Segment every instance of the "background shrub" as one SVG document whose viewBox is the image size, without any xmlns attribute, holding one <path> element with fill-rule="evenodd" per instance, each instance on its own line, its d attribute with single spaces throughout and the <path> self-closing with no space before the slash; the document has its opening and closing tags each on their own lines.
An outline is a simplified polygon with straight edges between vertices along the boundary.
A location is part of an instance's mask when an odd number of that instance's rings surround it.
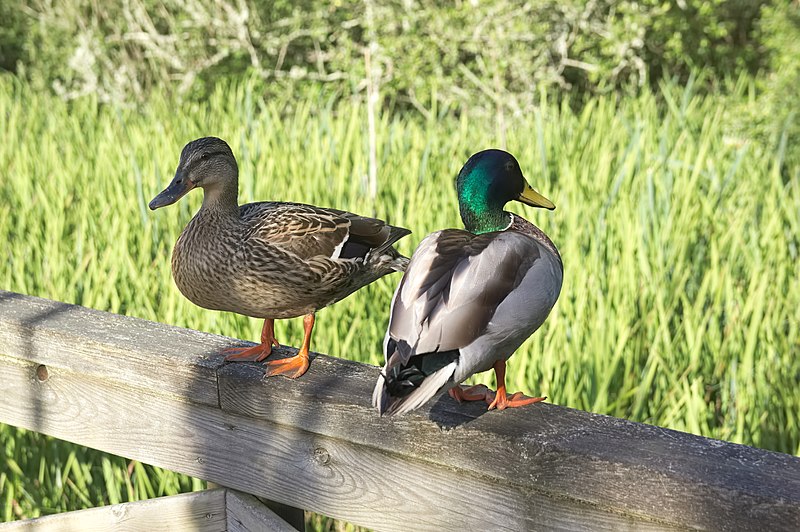
<svg viewBox="0 0 800 532">
<path fill-rule="evenodd" d="M 693 68 L 709 69 L 718 78 L 768 66 L 771 43 L 796 37 L 794 28 L 771 23 L 758 30 L 762 16 L 793 9 L 785 2 L 733 0 L 628 1 L 600 0 L 462 1 L 444 4 L 430 0 L 258 2 L 254 0 L 130 0 L 98 3 L 91 0 L 33 0 L 0 7 L 6 25 L 0 35 L 3 68 L 19 70 L 34 81 L 70 99 L 92 92 L 103 101 L 140 101 L 154 88 L 202 98 L 219 80 L 253 71 L 265 81 L 264 90 L 269 97 L 283 97 L 321 84 L 341 95 L 362 94 L 368 82 L 378 86 L 385 102 L 416 108 L 425 114 L 454 107 L 520 113 L 536 105 L 538 88 L 555 86 L 579 97 L 592 92 L 638 87 L 670 75 L 686 79 Z M 365 71 L 368 53 L 371 72 Z"/>
</svg>

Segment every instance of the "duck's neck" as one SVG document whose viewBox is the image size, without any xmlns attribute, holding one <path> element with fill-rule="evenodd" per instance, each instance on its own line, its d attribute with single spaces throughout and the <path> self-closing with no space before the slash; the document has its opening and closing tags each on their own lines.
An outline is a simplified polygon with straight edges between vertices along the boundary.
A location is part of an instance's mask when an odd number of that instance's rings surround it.
<svg viewBox="0 0 800 532">
<path fill-rule="evenodd" d="M 466 230 L 476 234 L 506 230 L 512 222 L 512 215 L 498 207 L 493 207 L 483 203 L 470 203 L 465 201 L 461 201 L 459 206 L 462 220 Z"/>
<path fill-rule="evenodd" d="M 203 191 L 204 195 L 201 212 L 222 216 L 239 217 L 238 192 L 238 180 L 233 182 L 219 183 L 205 187 Z"/>
<path fill-rule="evenodd" d="M 491 180 L 485 178 L 482 173 L 475 170 L 468 173 L 460 173 L 456 183 L 459 207 L 462 220 L 467 230 L 476 234 L 505 230 L 512 223 L 511 214 L 503 210 L 506 201 L 496 198 L 497 194 L 493 192 Z"/>
</svg>

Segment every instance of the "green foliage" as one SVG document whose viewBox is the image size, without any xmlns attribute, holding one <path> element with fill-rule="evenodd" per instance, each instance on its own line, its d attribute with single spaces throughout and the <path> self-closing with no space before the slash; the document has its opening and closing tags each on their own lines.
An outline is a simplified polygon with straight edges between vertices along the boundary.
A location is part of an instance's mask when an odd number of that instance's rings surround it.
<svg viewBox="0 0 800 532">
<path fill-rule="evenodd" d="M 26 79 L 0 78 L 0 240 L 10 244 L 0 252 L 0 287 L 242 338 L 258 338 L 258 321 L 196 308 L 181 297 L 171 282 L 168 261 L 172 243 L 199 203 L 199 194 L 152 215 L 145 204 L 170 178 L 181 146 L 195 136 L 215 134 L 229 139 L 241 162 L 243 200 L 272 199 L 312 202 L 380 216 L 416 231 L 399 245 L 406 254 L 429 231 L 459 224 L 451 180 L 467 156 L 480 148 L 508 144 L 535 185 L 559 205 L 553 214 L 520 209 L 552 235 L 565 257 L 566 273 L 563 295 L 545 326 L 511 360 L 509 386 L 532 394 L 545 393 L 556 403 L 786 452 L 800 453 L 799 398 L 794 389 L 800 376 L 800 297 L 798 260 L 800 196 L 800 5 L 786 0 L 614 0 L 381 1 L 129 0 L 106 3 L 92 0 L 13 0 L 0 3 L 0 67 Z M 0 521 L 202 488 L 200 481 L 21 430 L 0 425 Z M 378 364 L 386 311 L 396 277 L 381 280 L 319 315 L 314 348 Z M 381 192 L 374 203 L 367 193 L 367 132 L 362 98 L 368 84 L 378 88 L 383 105 L 376 128 Z M 278 323 L 278 338 L 295 345 L 302 335 L 299 322 Z M 344 525 L 310 515 L 308 524 L 316 530 L 345 530 Z"/>
<path fill-rule="evenodd" d="M 732 99 L 732 106 L 736 111 L 736 115 L 732 121 L 742 136 L 753 139 L 758 149 L 769 151 L 777 150 L 785 164 L 781 165 L 783 174 L 788 177 L 800 167 L 800 114 L 796 105 L 800 98 L 800 4 L 796 2 L 786 2 L 765 8 L 759 25 L 760 39 L 769 52 L 770 66 L 768 73 L 759 79 L 749 98 L 740 100 Z"/>
<path fill-rule="evenodd" d="M 169 90 L 199 98 L 207 96 L 220 81 L 252 72 L 264 80 L 263 89 L 271 97 L 287 97 L 329 84 L 328 92 L 345 95 L 364 92 L 367 82 L 378 85 L 386 102 L 413 107 L 427 115 L 451 108 L 510 113 L 529 112 L 536 104 L 536 88 L 554 86 L 582 93 L 656 83 L 665 75 L 686 78 L 692 68 L 705 68 L 720 77 L 768 65 L 767 49 L 753 31 L 764 5 L 782 6 L 784 1 L 662 0 L 514 0 L 441 2 L 413 0 L 317 2 L 205 0 L 137 0 L 122 2 L 20 0 L 2 10 L 12 13 L 8 39 L 0 32 L 0 46 L 11 42 L 28 78 L 69 98 L 95 93 L 103 101 L 143 101 L 152 89 Z M 365 65 L 367 50 L 370 55 L 369 73 Z"/>
<path fill-rule="evenodd" d="M 0 450 L 2 457 L 0 464 L 0 522 L 37 517 L 60 511 L 146 499 L 189 491 L 203 489 L 204 482 L 140 463 L 71 444 L 21 429 L 17 429 L 0 424 Z"/>
<path fill-rule="evenodd" d="M 591 98 L 578 110 L 541 92 L 535 112 L 506 120 L 506 147 L 517 155 L 530 181 L 559 206 L 554 213 L 509 205 L 542 227 L 555 241 L 564 256 L 565 278 L 561 297 L 546 324 L 510 359 L 509 388 L 531 394 L 544 393 L 555 403 L 789 453 L 800 453 L 800 396 L 795 392 L 800 372 L 800 186 L 797 168 L 784 161 L 780 145 L 761 146 L 728 134 L 728 101 L 665 82 L 657 95 L 648 90 L 620 101 L 613 94 Z M 200 193 L 192 193 L 176 206 L 151 213 L 145 205 L 170 180 L 182 145 L 194 137 L 213 133 L 229 140 L 241 164 L 241 201 L 270 199 L 309 202 L 378 216 L 415 231 L 398 245 L 407 254 L 426 233 L 460 225 L 452 179 L 471 152 L 504 143 L 494 125 L 458 115 L 428 121 L 417 115 L 382 113 L 377 122 L 379 193 L 374 203 L 367 192 L 367 132 L 364 106 L 356 100 L 299 99 L 291 107 L 259 97 L 261 82 L 220 84 L 206 101 L 179 105 L 174 99 L 154 93 L 140 108 L 100 104 L 94 96 L 68 102 L 6 77 L 0 81 L 0 130 L 7 132 L 0 146 L 0 241 L 8 243 L 0 256 L 0 286 L 12 290 L 241 338 L 258 339 L 260 321 L 197 308 L 180 295 L 170 278 L 169 257 L 174 241 L 200 203 Z M 198 488 L 198 484 L 180 476 L 4 426 L 0 431 L 0 510 L 6 519 Z M 398 277 L 390 275 L 319 314 L 314 349 L 377 365 L 388 305 Z M 303 334 L 298 319 L 277 322 L 278 339 L 296 345 Z M 749 82 L 733 84 L 734 98 L 745 100 Z M 474 380 L 490 383 L 489 373 Z"/>
<path fill-rule="evenodd" d="M 26 36 L 29 30 L 30 22 L 19 8 L 19 6 L 3 2 L 0 5 L 0 20 L 3 21 L 0 25 L 0 69 L 5 70 L 14 70 L 20 61 L 25 62 L 26 58 L 25 54 L 24 45 L 26 41 Z"/>
<path fill-rule="evenodd" d="M 643 57 L 655 79 L 659 79 L 664 71 L 668 74 L 682 74 L 684 78 L 689 74 L 689 69 L 698 67 L 709 68 L 717 75 L 728 75 L 744 70 L 754 71 L 759 67 L 766 66 L 765 50 L 761 49 L 762 44 L 754 31 L 761 14 L 762 7 L 768 6 L 771 2 L 746 0 L 683 0 L 679 1 L 645 0 L 634 4 L 645 7 L 647 13 L 645 41 L 646 52 Z"/>
</svg>

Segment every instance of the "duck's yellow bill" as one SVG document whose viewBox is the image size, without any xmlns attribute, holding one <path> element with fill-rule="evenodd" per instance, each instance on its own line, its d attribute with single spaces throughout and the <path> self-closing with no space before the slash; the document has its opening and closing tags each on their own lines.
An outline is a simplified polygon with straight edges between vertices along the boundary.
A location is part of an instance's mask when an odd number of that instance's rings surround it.
<svg viewBox="0 0 800 532">
<path fill-rule="evenodd" d="M 534 190 L 531 186 L 526 183 L 525 187 L 517 199 L 519 201 L 527 205 L 545 208 L 550 210 L 554 210 L 555 206 L 551 201 Z"/>
</svg>

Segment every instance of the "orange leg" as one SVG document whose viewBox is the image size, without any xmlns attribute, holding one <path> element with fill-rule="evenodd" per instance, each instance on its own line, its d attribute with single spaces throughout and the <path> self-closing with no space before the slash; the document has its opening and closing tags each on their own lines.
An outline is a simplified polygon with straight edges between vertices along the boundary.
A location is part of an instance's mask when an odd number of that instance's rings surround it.
<svg viewBox="0 0 800 532">
<path fill-rule="evenodd" d="M 312 330 L 315 322 L 314 312 L 305 316 L 303 320 L 304 328 L 304 337 L 302 345 L 296 356 L 277 360 L 271 361 L 266 364 L 266 376 L 283 375 L 290 378 L 297 378 L 303 375 L 307 370 L 309 366 L 309 353 Z"/>
<path fill-rule="evenodd" d="M 504 360 L 495 362 L 494 367 L 497 384 L 497 391 L 494 398 L 489 405 L 488 410 L 496 409 L 501 410 L 509 408 L 521 407 L 545 400 L 547 397 L 526 397 L 520 392 L 515 393 L 510 396 L 507 396 L 505 384 L 505 376 L 506 364 Z"/>
<path fill-rule="evenodd" d="M 229 348 L 223 352 L 227 354 L 224 361 L 252 361 L 259 362 L 265 359 L 271 354 L 272 346 L 278 347 L 280 345 L 274 336 L 274 319 L 266 319 L 262 328 L 261 340 L 261 344 L 247 348 Z"/>
<path fill-rule="evenodd" d="M 495 394 L 484 385 L 477 385 L 466 388 L 463 388 L 459 385 L 450 389 L 448 392 L 451 397 L 460 403 L 464 401 L 486 401 L 488 394 Z"/>
</svg>

